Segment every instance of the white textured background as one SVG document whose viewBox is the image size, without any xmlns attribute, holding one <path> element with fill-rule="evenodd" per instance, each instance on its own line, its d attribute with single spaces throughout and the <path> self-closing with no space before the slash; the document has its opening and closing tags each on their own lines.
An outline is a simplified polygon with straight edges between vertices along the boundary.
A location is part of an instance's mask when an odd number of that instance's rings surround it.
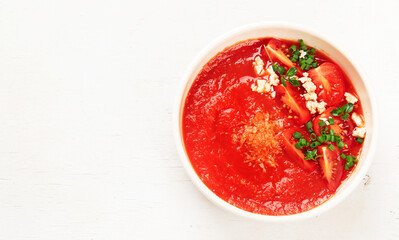
<svg viewBox="0 0 399 240">
<path fill-rule="evenodd" d="M 0 239 L 94 239 L 307 239 L 399 239 L 399 133 L 398 129 L 399 109 L 399 32 L 398 1 L 281 1 L 232 1 L 139 1 L 25 0 L 0 1 Z M 216 37 L 236 27 L 259 21 L 278 21 L 293 22 L 321 32 L 343 49 L 352 52 L 352 56 L 368 75 L 376 93 L 380 110 L 381 130 L 377 154 L 369 172 L 368 184 L 363 184 L 339 206 L 317 218 L 296 223 L 280 224 L 267 224 L 246 220 L 221 210 L 205 199 L 189 180 L 178 158 L 173 141 L 171 126 L 172 106 L 178 83 L 183 72 L 199 50 Z"/>
</svg>

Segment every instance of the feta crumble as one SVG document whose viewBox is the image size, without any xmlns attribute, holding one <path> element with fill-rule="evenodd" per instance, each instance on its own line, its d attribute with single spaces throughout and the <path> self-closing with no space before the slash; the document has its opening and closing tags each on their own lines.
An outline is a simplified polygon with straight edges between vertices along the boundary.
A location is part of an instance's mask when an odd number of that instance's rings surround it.
<svg viewBox="0 0 399 240">
<path fill-rule="evenodd" d="M 326 103 L 322 101 L 323 102 L 318 103 L 317 101 L 307 101 L 306 104 L 306 106 L 312 114 L 316 114 L 318 111 L 320 115 L 322 113 L 326 110 L 325 109 Z"/>
<path fill-rule="evenodd" d="M 312 101 L 312 100 L 316 101 L 317 99 L 317 94 L 314 92 L 312 92 L 308 93 L 310 92 L 307 93 L 302 95 L 305 99 L 307 101 Z"/>
<path fill-rule="evenodd" d="M 347 102 L 350 103 L 355 104 L 358 100 L 355 96 L 347 92 L 344 94 L 344 95 L 346 99 Z"/>
<path fill-rule="evenodd" d="M 317 109 L 320 115 L 321 114 L 326 110 L 326 107 L 327 103 L 323 101 L 322 101 L 318 103 Z"/>
<path fill-rule="evenodd" d="M 254 61 L 253 63 L 256 74 L 259 76 L 263 75 L 265 73 L 264 66 L 265 65 L 263 60 L 258 56 L 257 56 Z"/>
<path fill-rule="evenodd" d="M 351 119 L 352 117 L 352 119 L 358 128 L 359 127 L 363 127 L 364 125 L 364 123 L 362 119 L 357 113 L 353 113 Z"/>
<path fill-rule="evenodd" d="M 356 127 L 353 132 L 352 135 L 352 136 L 362 138 L 364 138 L 366 133 L 366 128 L 364 127 Z"/>
<path fill-rule="evenodd" d="M 315 92 L 316 88 L 316 86 L 312 81 L 308 81 L 302 84 L 302 85 L 305 89 L 307 92 Z"/>
<path fill-rule="evenodd" d="M 352 115 L 352 119 L 356 125 L 357 126 L 353 131 L 352 136 L 362 138 L 364 138 L 366 131 L 366 127 L 363 125 L 365 124 L 363 120 L 357 113 L 353 113 Z"/>
<path fill-rule="evenodd" d="M 306 52 L 303 50 L 298 51 L 300 52 L 300 54 L 299 58 L 305 58 L 305 57 L 307 53 L 308 52 Z"/>
<path fill-rule="evenodd" d="M 315 93 L 316 89 L 316 85 L 313 83 L 311 78 L 309 78 L 309 75 L 307 72 L 303 73 L 303 77 L 297 79 L 302 83 L 302 86 L 306 89 L 306 93 L 302 95 L 306 101 L 306 106 L 312 114 L 314 114 L 318 112 L 320 114 L 324 112 L 327 104 L 323 101 L 319 102 L 317 102 L 317 94 Z"/>
<path fill-rule="evenodd" d="M 269 93 L 272 98 L 275 98 L 276 94 L 272 85 L 264 79 L 258 79 L 256 82 L 256 84 L 252 84 L 251 87 L 252 91 L 255 91 L 259 93 Z"/>
<path fill-rule="evenodd" d="M 280 82 L 278 75 L 274 72 L 272 65 L 271 65 L 267 68 L 267 72 L 270 74 L 269 79 L 269 83 L 274 86 L 277 86 Z"/>
</svg>

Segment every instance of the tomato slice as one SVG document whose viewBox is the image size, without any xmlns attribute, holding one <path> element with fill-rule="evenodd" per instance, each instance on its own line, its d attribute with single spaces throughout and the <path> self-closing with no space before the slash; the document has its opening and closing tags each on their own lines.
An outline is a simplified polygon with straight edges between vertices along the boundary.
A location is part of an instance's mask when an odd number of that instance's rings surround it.
<svg viewBox="0 0 399 240">
<path fill-rule="evenodd" d="M 295 147 L 295 143 L 296 144 L 298 140 L 293 138 L 293 132 L 297 132 L 301 133 L 304 138 L 309 141 L 309 134 L 305 131 L 299 128 L 295 127 L 287 129 L 281 134 L 281 135 L 283 142 L 283 146 L 287 154 L 290 158 L 292 160 L 298 164 L 301 168 L 309 172 L 311 172 L 316 169 L 317 166 L 315 162 L 311 160 L 305 160 L 305 156 L 303 152 Z"/>
<path fill-rule="evenodd" d="M 324 177 L 327 181 L 328 185 L 329 190 L 336 190 L 339 185 L 340 185 L 342 177 L 344 170 L 344 164 L 343 160 L 339 155 L 339 151 L 337 147 L 332 151 L 326 146 L 324 145 L 318 147 L 318 154 L 323 155 L 322 157 L 318 158 L 318 161 L 321 168 L 323 172 Z"/>
<path fill-rule="evenodd" d="M 304 124 L 310 120 L 311 119 L 311 115 L 309 111 L 306 107 L 305 101 L 304 100 L 300 95 L 296 88 L 292 86 L 289 84 L 287 84 L 287 87 L 280 85 L 276 87 L 276 91 L 279 96 L 281 96 L 280 100 L 297 116 L 300 124 Z"/>
<path fill-rule="evenodd" d="M 345 84 L 343 75 L 341 71 L 338 66 L 329 62 L 327 62 L 322 64 L 318 67 L 314 69 L 309 70 L 309 76 L 317 87 L 316 91 L 318 98 L 326 102 L 328 106 L 335 106 L 343 100 L 345 91 Z"/>
<path fill-rule="evenodd" d="M 276 39 L 271 39 L 268 44 L 264 47 L 267 54 L 271 59 L 269 59 L 273 62 L 278 62 L 284 65 L 289 68 L 296 67 L 294 63 L 290 60 L 284 52 L 283 49 L 284 49 L 283 44 L 280 40 Z M 302 72 L 300 68 L 298 68 L 297 75 L 302 75 Z M 288 48 L 288 46 L 285 47 Z"/>
</svg>

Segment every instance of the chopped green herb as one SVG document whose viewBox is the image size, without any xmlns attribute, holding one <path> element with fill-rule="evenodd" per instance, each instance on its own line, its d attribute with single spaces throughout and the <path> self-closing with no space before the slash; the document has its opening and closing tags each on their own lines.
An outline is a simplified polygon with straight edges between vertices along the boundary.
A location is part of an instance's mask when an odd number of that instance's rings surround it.
<svg viewBox="0 0 399 240">
<path fill-rule="evenodd" d="M 354 160 L 355 160 L 352 156 L 348 155 L 346 157 L 346 161 L 347 161 L 345 165 L 345 169 L 347 170 L 354 165 Z"/>
<path fill-rule="evenodd" d="M 303 146 L 299 143 L 299 142 L 295 144 L 295 147 L 298 149 L 302 149 Z"/>
<path fill-rule="evenodd" d="M 359 143 L 363 143 L 364 139 L 362 138 L 358 138 L 360 137 L 356 138 L 356 142 Z"/>
<path fill-rule="evenodd" d="M 345 147 L 345 143 L 341 141 L 339 141 L 338 143 L 337 141 L 337 146 L 339 149 L 343 149 Z"/>
<path fill-rule="evenodd" d="M 331 144 L 330 144 L 326 147 L 331 151 L 332 151 L 336 148 Z"/>
<path fill-rule="evenodd" d="M 327 141 L 331 141 L 331 135 L 325 135 L 326 142 Z"/>
<path fill-rule="evenodd" d="M 310 144 L 306 139 L 303 138 L 299 139 L 299 142 L 297 142 L 303 146 L 309 146 Z"/>
<path fill-rule="evenodd" d="M 334 119 L 330 117 L 328 120 L 329 124 L 330 125 L 334 125 Z"/>
<path fill-rule="evenodd" d="M 346 155 L 343 153 L 340 154 L 340 155 L 342 159 L 346 159 Z"/>
<path fill-rule="evenodd" d="M 292 45 L 289 49 L 290 52 L 295 52 L 297 48 L 296 45 Z"/>
<path fill-rule="evenodd" d="M 317 139 L 317 135 L 315 133 L 311 133 L 310 136 L 311 140 L 314 141 Z"/>
<path fill-rule="evenodd" d="M 324 121 L 320 120 L 322 121 L 318 121 L 320 122 L 318 123 L 320 127 L 324 127 L 326 125 Z"/>
<path fill-rule="evenodd" d="M 308 128 L 312 128 L 313 126 L 312 122 L 310 121 L 308 122 L 304 125 Z"/>
<path fill-rule="evenodd" d="M 313 142 L 310 144 L 311 149 L 312 148 L 314 148 L 321 145 L 321 143 L 317 141 Z"/>
<path fill-rule="evenodd" d="M 313 48 L 311 48 L 310 51 L 313 55 L 314 54 L 316 53 L 316 50 Z"/>
<path fill-rule="evenodd" d="M 318 157 L 322 157 L 322 155 L 316 155 L 317 153 L 317 149 L 313 149 L 315 150 L 306 150 L 305 153 L 305 160 L 312 160 L 316 161 Z"/>
<path fill-rule="evenodd" d="M 312 68 L 317 68 L 318 66 L 317 62 L 313 62 L 312 64 Z"/>
<path fill-rule="evenodd" d="M 302 135 L 302 134 L 298 132 L 294 132 L 293 134 L 293 138 L 298 139 L 300 139 Z"/>
</svg>

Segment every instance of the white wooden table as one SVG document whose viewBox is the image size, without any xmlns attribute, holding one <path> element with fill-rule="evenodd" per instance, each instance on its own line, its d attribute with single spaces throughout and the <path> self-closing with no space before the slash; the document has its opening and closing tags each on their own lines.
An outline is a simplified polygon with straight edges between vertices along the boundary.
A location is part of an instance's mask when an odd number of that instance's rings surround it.
<svg viewBox="0 0 399 240">
<path fill-rule="evenodd" d="M 0 239 L 196 239 L 399 239 L 399 95 L 398 61 L 399 57 L 398 1 L 266 1 L 137 1 L 28 0 L 24 1 L 0 0 Z M 320 32 L 344 49 L 351 51 L 352 56 L 368 75 L 378 98 L 381 122 L 379 142 L 376 157 L 363 184 L 341 204 L 331 211 L 314 219 L 289 224 L 269 224 L 250 221 L 223 211 L 204 198 L 188 178 L 176 153 L 171 128 L 172 103 L 183 72 L 199 50 L 216 37 L 236 27 L 259 21 L 281 21 L 298 23 Z"/>
</svg>

